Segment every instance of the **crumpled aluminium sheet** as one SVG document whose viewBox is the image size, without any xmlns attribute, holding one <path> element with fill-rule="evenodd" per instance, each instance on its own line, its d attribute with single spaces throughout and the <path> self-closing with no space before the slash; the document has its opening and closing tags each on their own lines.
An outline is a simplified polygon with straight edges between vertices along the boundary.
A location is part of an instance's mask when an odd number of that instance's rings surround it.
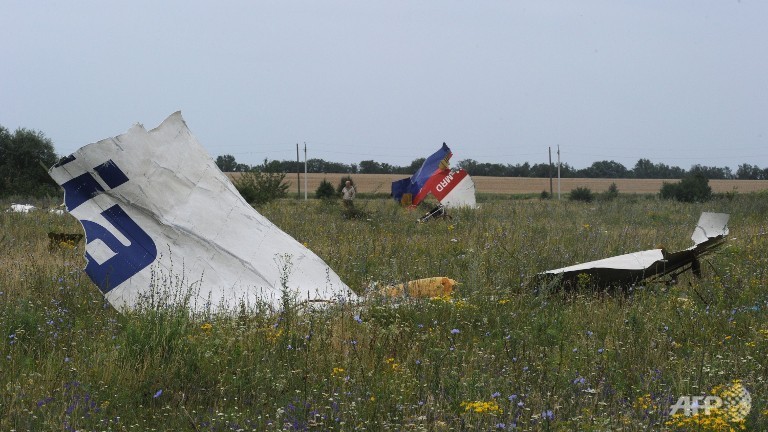
<svg viewBox="0 0 768 432">
<path fill-rule="evenodd" d="M 247 203 L 190 132 L 178 111 L 156 128 L 147 132 L 141 125 L 134 125 L 127 133 L 85 146 L 52 167 L 48 173 L 65 189 L 65 203 L 69 212 L 81 221 L 86 235 L 86 272 L 116 309 L 123 311 L 148 303 L 181 303 L 193 311 L 232 311 L 252 308 L 261 303 L 279 309 L 284 293 L 300 301 L 334 301 L 354 298 L 354 294 L 326 264 L 321 258 L 266 219 Z"/>
</svg>

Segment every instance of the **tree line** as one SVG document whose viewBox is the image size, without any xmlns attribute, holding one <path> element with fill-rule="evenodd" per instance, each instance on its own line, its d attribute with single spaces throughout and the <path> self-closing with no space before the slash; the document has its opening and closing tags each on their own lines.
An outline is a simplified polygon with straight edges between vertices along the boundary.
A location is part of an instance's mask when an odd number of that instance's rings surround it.
<svg viewBox="0 0 768 432">
<path fill-rule="evenodd" d="M 40 131 L 20 128 L 12 132 L 0 124 L 0 197 L 14 196 L 61 196 L 61 189 L 46 172 L 59 158 L 54 149 L 53 142 Z M 631 169 L 615 161 L 599 161 L 586 168 L 576 169 L 565 163 L 560 166 L 560 176 L 567 178 L 640 178 L 679 179 L 687 176 L 698 175 L 710 179 L 768 179 L 768 169 L 746 163 L 739 165 L 735 173 L 728 167 L 715 167 L 694 165 L 688 170 L 660 163 L 654 163 L 648 159 L 640 159 Z M 307 160 L 307 171 L 313 173 L 381 174 L 394 174 L 411 175 L 421 167 L 424 158 L 414 159 L 409 165 L 400 166 L 368 160 L 350 164 L 327 161 L 315 158 Z M 466 170 L 473 176 L 527 177 L 557 176 L 555 166 L 545 163 L 531 164 L 527 162 L 515 164 L 483 163 L 470 159 L 463 159 L 455 165 Z M 304 166 L 303 162 L 269 160 L 265 159 L 262 164 L 253 166 L 237 162 L 234 156 L 228 154 L 216 157 L 216 163 L 223 172 L 242 172 L 255 171 L 267 173 L 303 172 Z"/>
<path fill-rule="evenodd" d="M 764 168 L 746 163 L 739 165 L 735 172 L 728 167 L 707 166 L 698 164 L 693 165 L 687 170 L 677 166 L 672 166 L 662 163 L 656 163 L 642 157 L 633 167 L 629 168 L 618 162 L 611 160 L 596 161 L 586 168 L 576 169 L 566 163 L 561 163 L 560 174 L 562 178 L 617 178 L 660 179 L 679 179 L 691 175 L 700 174 L 708 179 L 739 179 L 762 180 L 768 179 L 768 167 Z M 527 162 L 515 164 L 485 163 L 469 159 L 458 161 L 456 167 L 465 169 L 472 176 L 521 177 L 544 178 L 557 175 L 557 164 L 540 163 L 532 164 Z M 425 159 L 417 158 L 405 167 L 369 160 L 362 161 L 358 164 L 348 164 L 315 159 L 307 159 L 307 172 L 312 173 L 384 174 L 396 174 L 411 175 L 420 168 Z M 238 163 L 232 155 L 217 156 L 216 163 L 223 172 L 244 172 L 254 170 L 264 172 L 304 172 L 304 163 L 290 160 L 266 160 L 260 165 L 250 165 Z"/>
</svg>

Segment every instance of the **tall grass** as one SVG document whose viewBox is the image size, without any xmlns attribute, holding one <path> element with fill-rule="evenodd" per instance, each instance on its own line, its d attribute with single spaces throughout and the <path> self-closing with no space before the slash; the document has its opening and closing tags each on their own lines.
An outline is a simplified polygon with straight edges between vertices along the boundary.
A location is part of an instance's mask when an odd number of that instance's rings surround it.
<svg viewBox="0 0 768 432">
<path fill-rule="evenodd" d="M 370 217 L 346 221 L 338 204 L 281 200 L 258 210 L 321 257 L 352 287 L 362 293 L 372 282 L 387 283 L 432 276 L 448 276 L 461 282 L 453 297 L 403 302 L 372 298 L 359 305 L 342 305 L 301 312 L 290 306 L 277 315 L 191 317 L 184 309 L 148 309 L 122 315 L 113 310 L 83 273 L 82 244 L 73 249 L 48 250 L 47 231 L 80 232 L 76 220 L 40 212 L 27 215 L 0 213 L 0 430 L 587 430 L 720 430 L 701 417 L 685 424 L 668 415 L 678 396 L 709 394 L 713 388 L 740 380 L 752 395 L 752 408 L 745 422 L 726 425 L 764 431 L 768 423 L 766 372 L 768 353 L 768 275 L 767 196 L 754 194 L 700 204 L 682 204 L 638 196 L 587 204 L 552 200 L 491 200 L 475 211 L 455 211 L 451 222 L 415 223 L 421 213 L 406 212 L 387 200 L 357 201 Z M 731 241 L 703 265 L 703 279 L 681 276 L 678 285 L 650 284 L 625 295 L 592 292 L 535 294 L 530 280 L 539 271 L 662 245 L 671 249 L 688 247 L 694 224 L 702 210 L 731 212 Z"/>
</svg>

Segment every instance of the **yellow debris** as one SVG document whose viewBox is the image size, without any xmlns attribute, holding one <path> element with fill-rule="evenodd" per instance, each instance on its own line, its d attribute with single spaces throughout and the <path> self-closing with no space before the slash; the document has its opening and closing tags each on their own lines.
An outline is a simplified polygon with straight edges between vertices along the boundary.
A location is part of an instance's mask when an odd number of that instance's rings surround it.
<svg viewBox="0 0 768 432">
<path fill-rule="evenodd" d="M 446 277 L 431 277 L 410 281 L 402 284 L 386 286 L 380 290 L 381 294 L 387 297 L 400 297 L 423 298 L 443 297 L 452 295 L 454 286 L 458 283 L 454 280 Z"/>
</svg>

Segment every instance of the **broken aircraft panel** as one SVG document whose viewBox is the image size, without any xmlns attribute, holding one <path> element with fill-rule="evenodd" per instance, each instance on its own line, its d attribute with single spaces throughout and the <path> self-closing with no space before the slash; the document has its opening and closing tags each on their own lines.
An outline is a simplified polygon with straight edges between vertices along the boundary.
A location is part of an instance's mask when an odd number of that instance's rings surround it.
<svg viewBox="0 0 768 432">
<path fill-rule="evenodd" d="M 284 293 L 301 301 L 325 301 L 354 298 L 354 294 L 326 264 L 323 260 L 260 214 L 244 200 L 230 181 L 218 168 L 187 127 L 179 112 L 168 117 L 159 127 L 149 131 L 137 124 L 125 134 L 87 145 L 59 161 L 48 173 L 64 188 L 66 209 L 82 223 L 86 237 L 86 272 L 114 307 L 121 311 L 135 308 L 150 299 L 166 296 L 164 303 L 181 303 L 192 311 L 233 311 L 263 303 L 279 309 Z"/>
<path fill-rule="evenodd" d="M 413 176 L 392 183 L 391 194 L 394 199 L 404 205 L 411 206 L 419 205 L 430 192 L 446 208 L 477 207 L 474 182 L 464 169 L 452 171 L 449 167 L 449 161 L 452 156 L 452 152 L 444 142 L 442 146 L 438 151 L 426 158 L 419 170 Z"/>
<path fill-rule="evenodd" d="M 696 276 L 700 275 L 700 265 L 699 258 L 713 251 L 724 243 L 728 234 L 728 214 L 703 212 L 691 237 L 694 242 L 693 246 L 679 252 L 669 252 L 664 249 L 655 249 L 636 252 L 547 271 L 539 274 L 539 280 L 557 280 L 562 287 L 575 287 L 578 283 L 579 277 L 586 278 L 589 284 L 600 287 L 628 287 L 648 279 L 668 275 L 675 276 L 690 269 Z"/>
</svg>

